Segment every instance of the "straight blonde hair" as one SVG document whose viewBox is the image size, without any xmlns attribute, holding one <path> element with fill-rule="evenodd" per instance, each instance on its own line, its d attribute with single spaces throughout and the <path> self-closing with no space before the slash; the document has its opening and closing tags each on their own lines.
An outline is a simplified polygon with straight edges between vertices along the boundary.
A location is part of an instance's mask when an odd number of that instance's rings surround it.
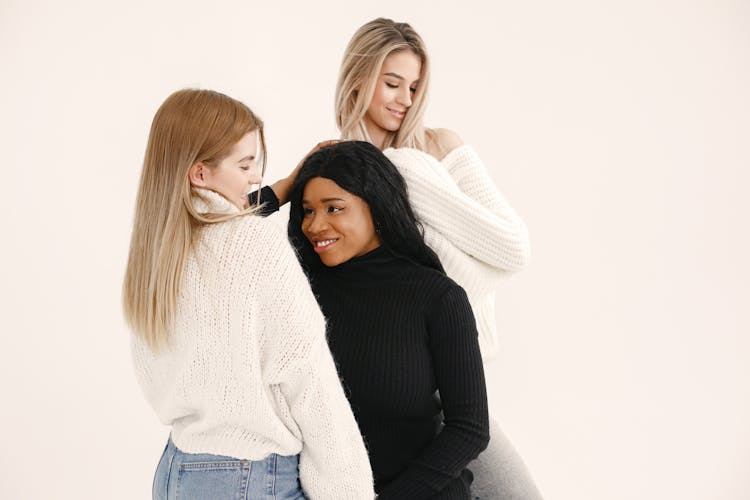
<svg viewBox="0 0 750 500">
<path fill-rule="evenodd" d="M 192 201 L 193 192 L 188 175 L 189 167 L 200 160 L 210 168 L 215 167 L 244 135 L 257 130 L 260 146 L 259 163 L 264 174 L 266 163 L 266 149 L 262 121 L 244 104 L 223 94 L 208 90 L 185 89 L 176 92 L 168 97 L 158 110 L 152 122 L 139 185 L 129 256 L 123 287 L 124 315 L 133 332 L 155 350 L 168 343 L 168 334 L 176 309 L 178 293 L 184 267 L 196 234 L 202 226 L 227 220 L 254 211 L 248 210 L 235 214 L 201 214 L 194 209 Z"/>
<path fill-rule="evenodd" d="M 426 106 L 429 80 L 429 60 L 423 40 L 408 23 L 398 23 L 386 18 L 378 18 L 360 27 L 350 41 L 346 49 L 339 74 L 335 97 L 335 108 L 336 122 L 341 134 L 342 139 L 373 142 L 367 131 L 364 119 L 373 97 L 377 82 L 383 63 L 388 56 L 397 52 L 412 51 L 421 60 L 421 76 L 412 103 L 398 131 L 387 133 L 383 149 L 390 147 L 409 147 L 426 150 L 426 137 L 423 122 L 423 117 Z"/>
</svg>

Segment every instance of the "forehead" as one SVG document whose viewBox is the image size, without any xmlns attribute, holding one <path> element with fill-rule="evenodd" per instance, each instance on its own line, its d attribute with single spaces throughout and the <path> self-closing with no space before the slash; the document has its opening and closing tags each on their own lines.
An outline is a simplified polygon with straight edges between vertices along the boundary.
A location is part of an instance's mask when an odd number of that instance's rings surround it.
<svg viewBox="0 0 750 500">
<path fill-rule="evenodd" d="M 399 75 L 410 81 L 415 81 L 419 79 L 421 75 L 421 62 L 418 56 L 410 50 L 396 51 L 387 56 L 382 65 L 381 74 L 394 73 Z"/>
<path fill-rule="evenodd" d="M 251 131 L 243 136 L 238 142 L 233 145 L 229 152 L 229 156 L 237 156 L 241 157 L 249 155 L 254 156 L 257 148 L 257 131 Z"/>
</svg>

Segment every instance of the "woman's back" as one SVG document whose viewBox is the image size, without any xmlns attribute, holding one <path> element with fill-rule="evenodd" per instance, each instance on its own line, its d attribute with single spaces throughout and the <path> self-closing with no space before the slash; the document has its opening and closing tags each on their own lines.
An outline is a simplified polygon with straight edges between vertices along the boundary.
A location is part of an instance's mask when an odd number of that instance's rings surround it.
<svg viewBox="0 0 750 500">
<path fill-rule="evenodd" d="M 213 452 L 255 460 L 272 453 L 286 455 L 297 454 L 301 445 L 296 424 L 278 419 L 272 400 L 267 396 L 269 387 L 282 381 L 297 364 L 306 362 L 312 350 L 319 347 L 324 321 L 314 302 L 301 300 L 295 315 L 285 317 L 274 309 L 274 283 L 278 280 L 287 283 L 300 294 L 310 293 L 303 275 L 294 272 L 297 263 L 282 236 L 266 221 L 258 217 L 246 216 L 202 228 L 185 265 L 169 345 L 160 351 L 154 352 L 142 342 L 135 340 L 134 353 L 139 380 L 162 422 L 173 426 L 172 438 L 182 451 L 204 451 L 210 442 Z M 228 202 L 215 193 L 204 191 L 204 195 L 220 208 L 227 209 Z"/>
<path fill-rule="evenodd" d="M 133 353 L 138 379 L 149 401 L 163 423 L 172 426 L 172 440 L 181 451 L 189 453 L 209 453 L 256 461 L 271 455 L 290 456 L 300 454 L 300 479 L 309 498 L 368 498 L 371 483 L 360 436 L 342 392 L 324 336 L 325 322 L 287 239 L 270 222 L 255 216 L 243 216 L 201 228 L 185 264 L 169 345 L 155 352 L 139 338 L 134 338 Z M 231 213 L 238 210 L 219 194 L 198 189 L 203 200 L 195 202 L 196 209 L 214 213 Z M 331 426 L 335 433 L 325 431 Z"/>
</svg>

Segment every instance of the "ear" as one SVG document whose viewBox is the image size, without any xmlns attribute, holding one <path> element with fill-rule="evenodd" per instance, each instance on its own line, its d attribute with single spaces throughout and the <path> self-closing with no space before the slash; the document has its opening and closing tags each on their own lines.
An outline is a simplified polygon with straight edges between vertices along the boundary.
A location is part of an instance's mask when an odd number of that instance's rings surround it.
<svg viewBox="0 0 750 500">
<path fill-rule="evenodd" d="M 207 180 L 208 167 L 202 162 L 198 161 L 191 165 L 188 172 L 189 180 L 192 186 L 204 188 L 207 187 Z"/>
</svg>

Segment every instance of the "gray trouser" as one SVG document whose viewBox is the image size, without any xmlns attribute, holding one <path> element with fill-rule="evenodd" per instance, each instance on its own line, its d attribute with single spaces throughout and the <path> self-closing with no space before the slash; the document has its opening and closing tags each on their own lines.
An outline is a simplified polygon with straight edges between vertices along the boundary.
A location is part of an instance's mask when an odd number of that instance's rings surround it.
<svg viewBox="0 0 750 500">
<path fill-rule="evenodd" d="M 506 436 L 502 432 L 496 421 L 490 417 L 490 441 L 487 449 L 480 454 L 478 458 L 469 464 L 469 468 L 475 477 L 471 487 L 473 498 L 483 500 L 542 500 L 542 497 L 522 459 Z"/>
</svg>

